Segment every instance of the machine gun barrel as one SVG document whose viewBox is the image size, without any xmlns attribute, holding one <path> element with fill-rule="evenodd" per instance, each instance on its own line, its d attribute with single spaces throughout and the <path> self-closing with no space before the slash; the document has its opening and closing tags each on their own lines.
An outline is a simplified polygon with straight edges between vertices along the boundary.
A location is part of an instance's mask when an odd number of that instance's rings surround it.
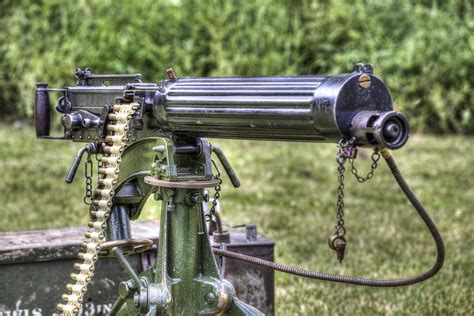
<svg viewBox="0 0 474 316">
<path fill-rule="evenodd" d="M 393 111 L 392 98 L 389 90 L 381 80 L 371 74 L 357 73 L 329 76 L 258 77 L 242 78 L 184 78 L 166 82 L 164 91 L 156 93 L 153 106 L 154 116 L 162 129 L 177 134 L 222 138 L 305 141 L 337 141 L 343 136 L 349 137 L 356 136 L 361 144 L 395 148 L 401 147 L 405 143 L 408 132 L 408 123 L 402 114 Z"/>
<path fill-rule="evenodd" d="M 217 78 L 171 78 L 158 84 L 142 83 L 140 75 L 95 75 L 89 70 L 77 70 L 78 85 L 62 89 L 64 95 L 58 103 L 56 109 L 63 114 L 62 123 L 65 129 L 64 138 L 76 141 L 102 141 L 108 133 L 104 128 L 108 114 L 116 99 L 125 96 L 143 105 L 136 115 L 137 123 L 132 131 L 134 139 L 153 136 L 204 137 L 242 139 L 278 140 L 324 142 L 336 142 L 342 137 L 357 139 L 357 145 L 375 146 L 393 149 L 403 147 L 408 137 L 408 123 L 403 114 L 393 111 L 392 97 L 388 88 L 382 80 L 372 74 L 372 66 L 359 66 L 352 73 L 326 76 L 231 77 Z M 43 106 L 38 111 L 38 119 L 50 117 L 40 111 L 48 106 Z M 42 126 L 41 131 L 46 130 L 42 122 L 37 122 L 37 126 Z M 46 89 L 41 85 L 41 97 Z M 47 137 L 43 131 L 38 137 Z"/>
<path fill-rule="evenodd" d="M 180 134 L 191 134 L 209 137 L 264 139 L 322 140 L 323 138 L 315 132 L 315 126 L 313 116 L 314 105 L 312 101 L 316 90 L 324 80 L 324 77 L 304 76 L 297 77 L 209 78 L 183 78 L 167 84 L 166 92 L 157 94 L 155 99 L 154 114 L 159 124 L 167 130 Z"/>
</svg>

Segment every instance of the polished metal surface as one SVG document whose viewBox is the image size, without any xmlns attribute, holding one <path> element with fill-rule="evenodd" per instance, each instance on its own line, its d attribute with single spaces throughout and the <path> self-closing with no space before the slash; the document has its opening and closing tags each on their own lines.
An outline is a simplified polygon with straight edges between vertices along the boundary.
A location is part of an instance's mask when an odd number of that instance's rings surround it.
<svg viewBox="0 0 474 316">
<path fill-rule="evenodd" d="M 159 122 L 165 121 L 168 126 L 176 133 L 189 133 L 210 137 L 241 138 L 266 138 L 270 136 L 281 139 L 303 137 L 314 130 L 314 121 L 312 115 L 314 93 L 325 77 L 306 76 L 299 77 L 280 77 L 230 78 L 188 78 L 178 79 L 174 82 L 169 82 L 164 96 L 164 102 L 155 102 L 155 116 Z"/>
<path fill-rule="evenodd" d="M 359 111 L 381 111 L 386 112 L 392 110 L 392 100 L 389 90 L 381 80 L 371 74 L 362 73 L 365 81 L 370 80 L 370 85 L 360 86 L 361 73 L 355 73 L 332 76 L 253 77 L 245 78 L 239 77 L 217 78 L 181 78 L 164 82 L 164 90 L 156 92 L 154 103 L 154 116 L 161 129 L 179 135 L 188 135 L 206 137 L 275 140 L 314 141 L 335 141 L 343 135 L 351 137 L 350 127 L 353 118 Z"/>
</svg>

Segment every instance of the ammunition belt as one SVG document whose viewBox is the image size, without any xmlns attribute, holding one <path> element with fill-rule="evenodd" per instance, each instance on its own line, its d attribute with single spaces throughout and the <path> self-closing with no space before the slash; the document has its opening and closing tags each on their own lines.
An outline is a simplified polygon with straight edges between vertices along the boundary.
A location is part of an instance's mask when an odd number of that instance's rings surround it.
<svg viewBox="0 0 474 316">
<path fill-rule="evenodd" d="M 74 269 L 78 271 L 70 275 L 72 282 L 66 285 L 69 294 L 64 294 L 60 297 L 67 303 L 57 305 L 58 314 L 52 315 L 76 315 L 82 307 L 83 297 L 87 291 L 87 287 L 94 274 L 94 266 L 98 259 L 101 246 L 105 241 L 107 222 L 111 208 L 114 191 L 119 172 L 119 167 L 121 160 L 121 156 L 127 145 L 127 138 L 126 134 L 129 127 L 130 121 L 139 104 L 135 102 L 131 103 L 118 103 L 113 106 L 113 112 L 108 115 L 108 121 L 106 129 L 111 135 L 106 136 L 105 142 L 102 149 L 103 155 L 102 160 L 102 165 L 98 172 L 98 182 L 92 202 L 90 213 L 91 220 L 88 225 L 92 229 L 84 235 L 90 240 L 80 245 L 85 250 L 77 255 L 83 262 L 74 264 Z"/>
</svg>

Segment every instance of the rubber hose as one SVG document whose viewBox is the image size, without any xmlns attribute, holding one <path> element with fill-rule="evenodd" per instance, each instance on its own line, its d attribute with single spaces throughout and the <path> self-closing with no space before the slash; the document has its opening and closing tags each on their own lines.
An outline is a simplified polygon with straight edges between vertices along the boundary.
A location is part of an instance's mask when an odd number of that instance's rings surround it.
<svg viewBox="0 0 474 316">
<path fill-rule="evenodd" d="M 397 279 L 371 279 L 359 277 L 324 273 L 306 270 L 288 265 L 274 262 L 221 249 L 213 248 L 214 254 L 226 257 L 282 272 L 299 276 L 327 281 L 366 286 L 375 287 L 394 287 L 410 285 L 424 281 L 433 276 L 440 270 L 443 265 L 445 254 L 445 250 L 442 237 L 434 222 L 405 180 L 389 151 L 382 149 L 382 154 L 390 170 L 401 189 L 420 216 L 434 239 L 436 246 L 437 254 L 436 261 L 430 269 L 420 274 L 409 277 Z"/>
</svg>

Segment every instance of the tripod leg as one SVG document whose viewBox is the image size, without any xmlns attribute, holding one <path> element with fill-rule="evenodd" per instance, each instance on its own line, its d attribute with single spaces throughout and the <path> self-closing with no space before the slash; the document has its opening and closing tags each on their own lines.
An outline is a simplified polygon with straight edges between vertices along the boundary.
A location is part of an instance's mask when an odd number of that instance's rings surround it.
<svg viewBox="0 0 474 316">
<path fill-rule="evenodd" d="M 141 275 L 141 279 L 146 279 L 134 298 L 127 299 L 121 308 L 119 315 L 126 315 L 131 312 L 142 315 L 263 315 L 261 312 L 239 300 L 232 285 L 220 277 L 205 225 L 201 200 L 203 189 L 161 188 L 159 196 L 162 200 L 162 206 L 160 226 L 160 236 L 157 259 L 154 267 Z"/>
</svg>

